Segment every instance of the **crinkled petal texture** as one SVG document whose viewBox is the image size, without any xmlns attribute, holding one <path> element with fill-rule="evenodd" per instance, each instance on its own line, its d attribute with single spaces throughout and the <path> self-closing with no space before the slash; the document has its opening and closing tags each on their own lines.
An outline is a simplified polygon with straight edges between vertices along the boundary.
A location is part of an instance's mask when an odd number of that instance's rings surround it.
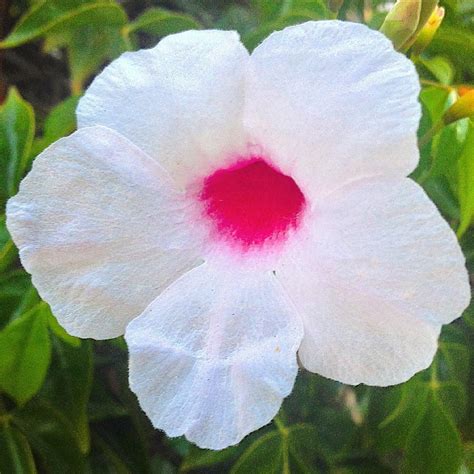
<svg viewBox="0 0 474 474">
<path fill-rule="evenodd" d="M 8 202 L 8 228 L 20 252 L 22 264 L 32 274 L 34 284 L 43 298 L 50 304 L 55 315 L 68 332 L 79 337 L 110 338 L 123 334 L 125 326 L 130 320 L 139 315 L 161 290 L 200 261 L 196 255 L 183 227 L 186 206 L 180 193 L 162 168 L 125 138 L 102 126 L 83 129 L 57 142 L 36 158 L 32 170 L 22 183 L 18 194 Z"/>
<path fill-rule="evenodd" d="M 470 292 L 463 256 L 454 234 L 421 188 L 409 179 L 384 178 L 360 180 L 342 188 L 318 202 L 310 235 L 285 256 L 276 273 L 304 320 L 305 335 L 298 355 L 307 369 L 348 384 L 390 385 L 402 382 L 429 365 L 436 351 L 440 326 L 458 317 L 469 302 Z"/>
<path fill-rule="evenodd" d="M 130 353 L 130 381 L 132 390 L 137 394 L 141 405 L 156 427 L 163 429 L 170 436 L 184 435 L 202 448 L 220 449 L 237 443 L 247 434 L 271 421 L 279 409 L 283 398 L 290 393 L 297 373 L 296 353 L 302 337 L 302 324 L 272 273 L 238 272 L 204 264 L 185 275 L 167 289 L 137 318 L 127 326 L 126 337 Z"/>
<path fill-rule="evenodd" d="M 405 176 L 414 169 L 418 161 L 416 133 L 420 116 L 420 106 L 418 102 L 419 82 L 414 66 L 406 57 L 394 51 L 391 42 L 380 33 L 359 24 L 335 21 L 321 21 L 301 24 L 273 34 L 254 50 L 250 59 L 246 97 L 245 122 L 257 142 L 267 149 L 287 174 L 291 174 L 298 183 L 315 201 L 322 195 L 352 180 L 378 175 L 392 175 Z"/>
<path fill-rule="evenodd" d="M 154 48 L 125 54 L 108 66 L 93 82 L 79 103 L 77 114 L 79 126 L 105 125 L 121 133 L 162 164 L 181 185 L 186 185 L 192 177 L 205 174 L 228 154 L 235 153 L 245 142 L 243 137 L 242 114 L 244 99 L 244 74 L 249 54 L 235 32 L 209 30 L 205 31 L 190 31 L 166 37 Z"/>
</svg>

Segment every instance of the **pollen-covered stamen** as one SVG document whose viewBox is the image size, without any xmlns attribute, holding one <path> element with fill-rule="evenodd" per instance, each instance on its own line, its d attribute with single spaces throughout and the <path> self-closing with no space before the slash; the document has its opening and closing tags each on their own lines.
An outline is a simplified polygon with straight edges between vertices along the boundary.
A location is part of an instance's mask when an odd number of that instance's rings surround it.
<svg viewBox="0 0 474 474">
<path fill-rule="evenodd" d="M 199 198 L 204 204 L 205 213 L 212 221 L 218 236 L 231 241 L 246 249 L 269 242 L 276 243 L 286 239 L 289 231 L 298 227 L 305 205 L 306 200 L 299 187 L 291 177 L 284 175 L 260 156 L 252 156 L 238 161 L 230 167 L 220 169 L 205 178 Z"/>
</svg>

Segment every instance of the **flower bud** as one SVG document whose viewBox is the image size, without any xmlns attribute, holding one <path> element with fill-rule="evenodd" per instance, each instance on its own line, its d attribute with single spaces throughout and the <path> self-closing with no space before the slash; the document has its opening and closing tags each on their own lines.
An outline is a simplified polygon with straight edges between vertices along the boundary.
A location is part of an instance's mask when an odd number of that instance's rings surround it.
<svg viewBox="0 0 474 474">
<path fill-rule="evenodd" d="M 443 7 L 436 6 L 428 20 L 416 38 L 414 43 L 412 49 L 413 54 L 418 55 L 422 53 L 431 42 L 444 17 L 445 11 Z"/>
<path fill-rule="evenodd" d="M 386 17 L 380 29 L 392 42 L 395 49 L 400 50 L 403 46 L 412 36 L 415 32 L 419 23 L 422 4 L 422 0 L 398 0 Z"/>
<path fill-rule="evenodd" d="M 447 125 L 458 120 L 468 117 L 474 116 L 474 90 L 470 90 L 459 98 L 445 113 L 443 117 L 443 122 Z"/>
<path fill-rule="evenodd" d="M 472 91 L 474 91 L 474 87 L 464 84 L 460 84 L 462 85 L 457 86 L 457 91 L 459 95 L 459 96 L 463 96 Z"/>
</svg>

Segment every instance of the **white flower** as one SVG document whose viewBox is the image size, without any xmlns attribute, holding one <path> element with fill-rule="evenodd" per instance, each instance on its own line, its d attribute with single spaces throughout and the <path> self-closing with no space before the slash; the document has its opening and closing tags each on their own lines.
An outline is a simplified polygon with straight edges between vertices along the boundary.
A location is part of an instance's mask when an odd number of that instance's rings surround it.
<svg viewBox="0 0 474 474">
<path fill-rule="evenodd" d="M 101 339 L 125 334 L 130 349 L 130 384 L 153 424 L 171 436 L 183 435 L 203 448 L 219 449 L 239 442 L 248 433 L 270 422 L 293 387 L 298 360 L 309 370 L 348 384 L 390 385 L 404 381 L 431 363 L 441 326 L 458 317 L 469 302 L 469 287 L 463 257 L 454 235 L 420 187 L 406 177 L 418 163 L 416 132 L 420 116 L 418 76 L 409 60 L 394 51 L 388 39 L 362 25 L 332 21 L 310 22 L 272 34 L 250 56 L 233 31 L 191 31 L 167 37 L 153 49 L 123 54 L 95 79 L 78 106 L 79 131 L 51 146 L 37 158 L 18 195 L 8 202 L 8 226 L 34 283 L 63 326 L 73 335 Z"/>
</svg>

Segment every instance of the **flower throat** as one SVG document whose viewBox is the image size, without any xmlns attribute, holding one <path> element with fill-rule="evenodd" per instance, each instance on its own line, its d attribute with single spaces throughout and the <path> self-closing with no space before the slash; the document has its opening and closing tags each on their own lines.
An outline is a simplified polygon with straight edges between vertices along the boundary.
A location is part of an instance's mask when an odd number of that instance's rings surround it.
<svg viewBox="0 0 474 474">
<path fill-rule="evenodd" d="M 270 243 L 277 243 L 286 240 L 290 230 L 298 228 L 306 201 L 304 196 L 297 184 L 292 178 L 280 172 L 260 156 L 253 156 L 238 161 L 229 167 L 219 169 L 205 178 L 199 198 L 204 204 L 205 213 L 211 220 L 218 237 L 230 240 L 244 250 Z"/>
</svg>

